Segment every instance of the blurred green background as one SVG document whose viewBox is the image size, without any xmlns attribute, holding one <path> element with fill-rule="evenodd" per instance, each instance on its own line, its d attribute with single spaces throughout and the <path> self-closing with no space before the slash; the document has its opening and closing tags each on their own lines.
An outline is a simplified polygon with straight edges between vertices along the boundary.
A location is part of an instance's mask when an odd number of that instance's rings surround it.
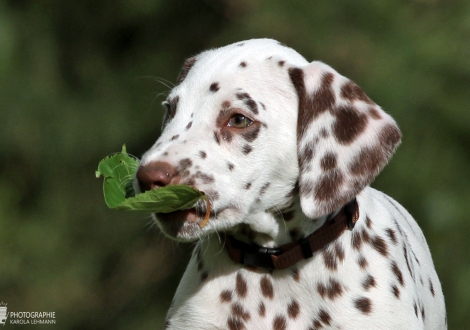
<svg viewBox="0 0 470 330">
<path fill-rule="evenodd" d="M 127 144 L 128 151 L 139 156 L 160 136 L 161 104 L 169 88 L 162 81 L 174 82 L 184 59 L 205 49 L 255 37 L 272 37 L 296 49 L 309 60 L 322 60 L 356 82 L 379 104 L 397 120 L 404 135 L 403 143 L 389 165 L 372 185 L 398 200 L 414 215 L 427 237 L 445 293 L 450 329 L 468 329 L 470 298 L 470 259 L 468 255 L 470 228 L 470 2 L 430 0 L 389 1 L 361 0 L 282 1 L 244 0 L 203 1 L 139 0 L 99 0 L 64 1 L 0 0 L 0 301 L 6 302 L 10 311 L 56 311 L 57 323 L 52 329 L 162 329 L 166 311 L 187 262 L 191 246 L 167 241 L 146 215 L 113 211 L 105 207 L 102 194 L 102 181 L 93 176 L 100 159 Z"/>
</svg>

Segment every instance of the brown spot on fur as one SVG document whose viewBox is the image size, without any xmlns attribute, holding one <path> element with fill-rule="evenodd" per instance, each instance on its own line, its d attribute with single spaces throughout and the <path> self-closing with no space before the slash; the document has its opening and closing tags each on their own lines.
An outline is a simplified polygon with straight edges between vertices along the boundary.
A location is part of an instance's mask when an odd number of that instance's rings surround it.
<svg viewBox="0 0 470 330">
<path fill-rule="evenodd" d="M 401 139 L 401 133 L 399 129 L 394 125 L 393 124 L 389 124 L 385 126 L 384 127 L 379 136 L 380 143 L 383 147 L 387 149 L 387 154 L 391 154 L 400 141 Z"/>
<path fill-rule="evenodd" d="M 236 94 L 237 99 L 238 99 L 244 102 L 244 103 L 248 108 L 251 111 L 255 114 L 258 114 L 258 108 L 257 104 L 251 97 L 248 93 L 240 92 Z"/>
<path fill-rule="evenodd" d="M 322 256 L 326 267 L 331 270 L 337 270 L 337 262 L 336 258 L 334 254 L 330 249 L 327 249 L 323 251 Z"/>
<path fill-rule="evenodd" d="M 222 109 L 226 109 L 231 107 L 231 105 L 230 101 L 225 101 L 223 102 L 222 103 Z"/>
<path fill-rule="evenodd" d="M 407 250 L 405 244 L 403 244 L 403 249 L 404 255 L 408 270 L 409 270 L 410 275 L 414 280 L 414 276 L 410 266 L 410 263 L 409 263 Z"/>
<path fill-rule="evenodd" d="M 319 318 L 322 323 L 326 325 L 330 326 L 331 318 L 331 317 L 328 312 L 323 309 L 321 309 L 318 315 Z"/>
<path fill-rule="evenodd" d="M 313 327 L 311 327 L 307 330 L 315 330 L 319 329 L 323 327 L 322 323 L 319 320 L 315 319 L 313 321 Z"/>
<path fill-rule="evenodd" d="M 217 132 L 214 132 L 214 138 L 217 144 L 220 144 L 220 140 Z"/>
<path fill-rule="evenodd" d="M 360 113 L 358 110 L 353 107 L 349 106 L 344 106 L 336 109 L 335 112 L 336 118 L 333 125 L 333 133 L 336 139 L 340 144 L 347 145 L 351 144 L 365 129 L 367 125 L 368 121 L 368 117 L 364 114 Z"/>
<path fill-rule="evenodd" d="M 249 154 L 253 149 L 251 146 L 246 144 L 246 145 L 243 146 L 242 151 L 245 155 Z"/>
<path fill-rule="evenodd" d="M 380 237 L 376 236 L 372 238 L 370 242 L 373 248 L 377 251 L 384 256 L 387 256 L 388 254 L 388 248 L 386 243 L 384 239 Z"/>
<path fill-rule="evenodd" d="M 251 185 L 251 182 L 249 182 L 245 184 L 244 189 L 248 189 L 246 190 L 250 189 Z"/>
<path fill-rule="evenodd" d="M 263 276 L 260 282 L 261 291 L 264 297 L 266 297 L 270 299 L 273 299 L 274 295 L 274 291 L 273 286 L 271 281 L 267 276 Z"/>
<path fill-rule="evenodd" d="M 280 67 L 283 67 L 285 63 L 285 61 L 279 61 L 278 64 Z"/>
<path fill-rule="evenodd" d="M 179 134 L 172 136 L 171 141 L 173 141 L 179 138 Z"/>
<path fill-rule="evenodd" d="M 235 167 L 234 164 L 230 163 L 227 163 L 227 166 L 230 171 L 233 171 L 234 167 Z"/>
<path fill-rule="evenodd" d="M 177 169 L 178 171 L 182 172 L 186 170 L 190 167 L 192 166 L 192 160 L 189 158 L 183 158 L 179 163 Z"/>
<path fill-rule="evenodd" d="M 239 65 L 240 67 L 245 68 L 247 65 L 248 64 L 244 61 L 242 61 Z"/>
<path fill-rule="evenodd" d="M 264 303 L 262 302 L 261 301 L 258 307 L 258 312 L 259 316 L 264 317 L 266 314 L 266 308 Z"/>
<path fill-rule="evenodd" d="M 396 245 L 398 242 L 396 236 L 396 234 L 394 230 L 390 228 L 386 229 L 386 232 L 393 244 Z"/>
<path fill-rule="evenodd" d="M 360 100 L 365 102 L 369 104 L 374 104 L 374 103 L 365 93 L 360 87 L 356 85 L 353 81 L 349 80 L 348 82 L 344 84 L 341 88 L 341 96 L 346 99 L 350 101 Z"/>
<path fill-rule="evenodd" d="M 354 158 L 350 165 L 350 169 L 351 173 L 357 176 L 362 176 L 366 182 L 370 182 L 377 173 L 385 164 L 398 144 L 401 138 L 401 133 L 395 125 L 388 125 L 384 127 L 379 135 L 379 144 L 371 147 L 364 147 Z"/>
<path fill-rule="evenodd" d="M 365 244 L 370 243 L 371 239 L 369 234 L 364 227 L 362 230 L 362 240 Z"/>
<path fill-rule="evenodd" d="M 372 225 L 372 222 L 367 216 L 365 222 L 368 229 L 371 229 Z"/>
<path fill-rule="evenodd" d="M 220 297 L 220 301 L 223 303 L 227 303 L 231 301 L 232 299 L 232 291 L 228 290 L 223 290 L 225 291 L 222 291 L 219 297 Z"/>
<path fill-rule="evenodd" d="M 392 292 L 398 300 L 400 297 L 400 291 L 396 285 L 392 285 Z"/>
<path fill-rule="evenodd" d="M 192 123 L 192 121 L 188 123 L 186 127 L 186 130 L 189 130 L 192 126 L 193 121 Z"/>
<path fill-rule="evenodd" d="M 273 330 L 285 330 L 286 328 L 286 319 L 282 316 L 279 315 L 275 317 L 273 321 Z"/>
<path fill-rule="evenodd" d="M 343 174 L 339 171 L 331 171 L 326 173 L 321 176 L 319 181 L 316 183 L 315 188 L 314 196 L 316 200 L 321 201 L 326 201 L 330 200 L 334 196 L 339 196 L 339 190 L 344 180 Z"/>
<path fill-rule="evenodd" d="M 429 278 L 429 289 L 433 297 L 435 296 L 435 293 L 432 281 L 431 282 L 431 278 Z"/>
<path fill-rule="evenodd" d="M 314 155 L 315 151 L 315 147 L 313 143 L 307 143 L 302 149 L 298 156 L 299 160 L 299 164 L 309 164 L 311 161 Z M 307 168 L 304 165 L 303 169 Z"/>
<path fill-rule="evenodd" d="M 322 170 L 326 171 L 335 169 L 337 165 L 337 154 L 329 152 L 324 155 L 320 162 Z"/>
<path fill-rule="evenodd" d="M 243 298 L 246 296 L 247 292 L 248 289 L 246 280 L 243 277 L 240 273 L 239 271 L 236 276 L 236 285 L 235 289 L 237 294 L 242 298 Z"/>
<path fill-rule="evenodd" d="M 217 92 L 220 88 L 219 83 L 217 82 L 215 82 L 211 84 L 209 90 L 212 92 Z"/>
<path fill-rule="evenodd" d="M 368 290 L 372 287 L 374 287 L 376 286 L 376 282 L 374 277 L 373 276 L 369 274 L 363 282 L 362 284 L 363 288 L 367 291 Z"/>
<path fill-rule="evenodd" d="M 246 128 L 240 133 L 241 135 L 246 141 L 251 142 L 252 142 L 257 138 L 260 131 L 261 126 L 259 122 L 255 122 Z"/>
<path fill-rule="evenodd" d="M 250 319 L 250 313 L 244 309 L 242 305 L 239 303 L 234 303 L 231 307 L 232 315 L 244 321 L 246 321 Z"/>
<path fill-rule="evenodd" d="M 224 127 L 227 123 L 228 120 L 232 113 L 232 109 L 223 107 L 219 112 L 219 113 L 216 120 L 216 126 L 219 127 Z"/>
<path fill-rule="evenodd" d="M 353 249 L 358 250 L 360 249 L 362 244 L 362 240 L 360 232 L 356 231 L 353 231 L 351 237 L 351 244 L 353 248 Z"/>
<path fill-rule="evenodd" d="M 200 172 L 202 171 L 198 171 L 191 177 L 197 179 L 201 179 L 204 184 L 212 183 L 215 180 L 213 176 L 205 173 Z"/>
<path fill-rule="evenodd" d="M 227 130 L 223 129 L 222 131 L 221 129 L 221 134 L 220 134 L 223 140 L 230 143 L 232 140 L 233 136 L 231 132 Z"/>
<path fill-rule="evenodd" d="M 245 330 L 246 328 L 244 324 L 240 319 L 232 317 L 230 317 L 227 322 L 228 329 L 231 330 Z"/>
<path fill-rule="evenodd" d="M 381 116 L 379 111 L 377 109 L 373 107 L 369 107 L 368 111 L 371 118 L 376 119 L 374 120 L 378 120 L 382 119 L 382 116 Z"/>
<path fill-rule="evenodd" d="M 403 275 L 396 262 L 394 261 L 392 261 L 391 266 L 392 270 L 400 284 L 403 286 L 404 286 L 404 280 Z"/>
<path fill-rule="evenodd" d="M 368 266 L 368 262 L 367 261 L 363 255 L 359 255 L 361 256 L 358 259 L 358 263 L 361 268 L 364 269 Z"/>
<path fill-rule="evenodd" d="M 260 196 L 264 195 L 266 191 L 270 185 L 270 182 L 268 182 L 264 184 L 261 188 L 259 194 Z"/>
<path fill-rule="evenodd" d="M 200 157 L 204 159 L 208 156 L 207 155 L 206 152 L 202 151 L 200 151 L 199 154 Z"/>
<path fill-rule="evenodd" d="M 372 304 L 369 298 L 361 297 L 363 298 L 359 298 L 354 301 L 355 307 L 359 310 L 364 314 L 368 314 L 371 312 L 372 308 Z"/>
<path fill-rule="evenodd" d="M 300 312 L 300 306 L 298 302 L 297 302 L 294 298 L 288 306 L 287 311 L 289 317 L 293 319 L 295 319 L 298 315 Z"/>
<path fill-rule="evenodd" d="M 317 286 L 317 290 L 322 298 L 326 297 L 332 300 L 336 298 L 337 297 L 342 295 L 343 289 L 341 285 L 337 280 L 330 278 L 328 284 L 323 284 L 319 283 Z"/>
<path fill-rule="evenodd" d="M 194 65 L 196 62 L 196 57 L 192 57 L 192 58 L 187 59 L 184 63 L 182 68 L 177 78 L 177 84 L 180 84 L 186 77 L 190 70 Z"/>
<path fill-rule="evenodd" d="M 373 177 L 375 174 L 386 160 L 386 156 L 379 147 L 363 147 L 360 151 L 354 158 L 351 164 L 350 169 L 351 173 L 356 176 Z"/>
</svg>

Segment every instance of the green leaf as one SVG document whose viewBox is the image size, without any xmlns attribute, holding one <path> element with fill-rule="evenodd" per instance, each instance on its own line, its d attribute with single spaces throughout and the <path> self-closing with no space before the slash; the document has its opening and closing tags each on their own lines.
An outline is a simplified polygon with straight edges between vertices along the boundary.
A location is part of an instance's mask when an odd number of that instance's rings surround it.
<svg viewBox="0 0 470 330">
<path fill-rule="evenodd" d="M 128 155 L 124 144 L 121 152 L 107 157 L 101 161 L 95 174 L 97 178 L 104 176 L 103 191 L 106 204 L 110 208 L 122 210 L 133 210 L 157 213 L 167 213 L 179 210 L 192 208 L 199 199 L 205 198 L 205 194 L 187 185 L 174 185 L 161 188 L 155 189 L 136 195 L 132 187 L 133 178 L 139 165 L 139 159 Z"/>
</svg>

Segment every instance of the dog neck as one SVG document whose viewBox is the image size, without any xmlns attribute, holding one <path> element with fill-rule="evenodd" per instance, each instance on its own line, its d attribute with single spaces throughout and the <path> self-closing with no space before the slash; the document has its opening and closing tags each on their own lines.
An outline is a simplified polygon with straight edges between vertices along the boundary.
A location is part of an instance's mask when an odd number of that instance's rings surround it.
<svg viewBox="0 0 470 330">
<path fill-rule="evenodd" d="M 235 238 L 231 235 L 226 235 L 225 240 L 225 244 L 228 253 L 231 259 L 248 267 L 254 267 L 268 269 L 276 269 L 280 270 L 288 268 L 305 259 L 311 258 L 313 254 L 341 236 L 346 229 L 352 230 L 359 217 L 359 211 L 357 203 L 354 199 L 344 206 L 335 214 L 331 214 L 324 219 L 321 227 L 315 230 L 310 234 L 298 239 L 291 238 L 291 242 L 273 247 L 262 246 L 258 244 L 248 243 L 242 241 Z"/>
<path fill-rule="evenodd" d="M 281 210 L 273 208 L 260 213 L 255 214 L 251 220 L 246 223 L 239 225 L 232 231 L 229 234 L 238 240 L 247 243 L 269 248 L 273 248 L 296 241 L 311 234 L 322 226 L 328 218 L 335 215 L 340 209 L 339 208 L 331 214 L 315 219 L 310 219 L 305 216 L 301 209 L 299 196 L 297 194 L 291 201 L 289 206 Z"/>
</svg>

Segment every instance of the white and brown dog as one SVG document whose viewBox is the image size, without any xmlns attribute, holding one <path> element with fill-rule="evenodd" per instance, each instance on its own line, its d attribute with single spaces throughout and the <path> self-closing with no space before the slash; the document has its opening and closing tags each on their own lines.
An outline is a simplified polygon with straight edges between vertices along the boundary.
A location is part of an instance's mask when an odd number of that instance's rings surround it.
<svg viewBox="0 0 470 330">
<path fill-rule="evenodd" d="M 401 134 L 395 122 L 353 82 L 321 62 L 308 62 L 294 50 L 274 40 L 255 39 L 204 52 L 187 60 L 178 79 L 178 84 L 170 93 L 164 105 L 167 111 L 162 136 L 144 156 L 136 176 L 136 189 L 145 190 L 176 184 L 190 185 L 206 193 L 212 209 L 207 225 L 203 225 L 206 206 L 201 202 L 194 209 L 156 215 L 157 224 L 166 235 L 180 241 L 198 241 L 169 311 L 166 324 L 166 329 L 362 329 L 447 329 L 444 298 L 427 244 L 421 230 L 407 211 L 390 197 L 367 186 L 385 165 L 400 142 Z"/>
</svg>

